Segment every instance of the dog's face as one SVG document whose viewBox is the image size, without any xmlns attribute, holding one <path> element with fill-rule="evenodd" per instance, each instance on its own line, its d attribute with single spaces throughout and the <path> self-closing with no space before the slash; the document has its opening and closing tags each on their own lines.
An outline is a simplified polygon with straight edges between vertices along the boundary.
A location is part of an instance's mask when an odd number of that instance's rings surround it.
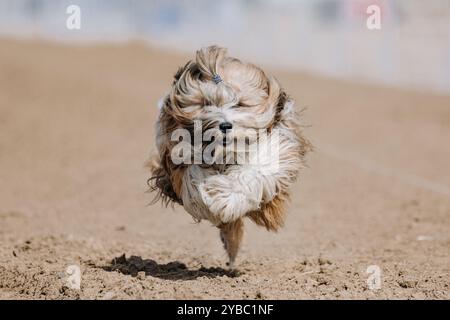
<svg viewBox="0 0 450 320">
<path fill-rule="evenodd" d="M 236 59 L 225 56 L 227 50 L 217 47 L 209 47 L 197 52 L 196 61 L 190 61 L 176 73 L 174 82 L 168 94 L 161 102 L 162 114 L 161 121 L 167 135 L 174 130 L 183 128 L 193 132 L 195 122 L 200 123 L 203 132 L 210 129 L 214 129 L 220 132 L 225 136 L 224 141 L 229 141 L 235 139 L 252 139 L 255 131 L 262 129 L 270 130 L 276 123 L 287 99 L 275 78 L 267 76 L 262 70 L 251 64 L 244 63 Z M 219 81 L 214 80 L 218 75 Z"/>
</svg>

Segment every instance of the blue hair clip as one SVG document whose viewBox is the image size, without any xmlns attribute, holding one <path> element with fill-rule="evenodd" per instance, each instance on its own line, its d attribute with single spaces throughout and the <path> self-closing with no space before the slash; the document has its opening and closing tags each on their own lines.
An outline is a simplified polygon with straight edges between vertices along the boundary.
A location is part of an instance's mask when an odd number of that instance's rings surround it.
<svg viewBox="0 0 450 320">
<path fill-rule="evenodd" d="M 216 83 L 214 84 L 218 84 L 223 81 L 219 75 L 217 74 L 215 74 L 212 78 L 212 80 Z"/>
</svg>

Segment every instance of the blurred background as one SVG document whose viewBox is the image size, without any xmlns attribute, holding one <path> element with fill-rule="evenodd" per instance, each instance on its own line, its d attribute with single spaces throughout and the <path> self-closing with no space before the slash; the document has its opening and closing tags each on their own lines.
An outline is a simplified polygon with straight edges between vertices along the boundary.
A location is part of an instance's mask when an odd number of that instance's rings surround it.
<svg viewBox="0 0 450 320">
<path fill-rule="evenodd" d="M 450 0 L 176 0 L 0 0 L 0 298 L 45 299 L 139 299 L 143 298 L 196 299 L 281 299 L 450 299 Z M 238 276 L 224 269 L 226 258 L 217 230 L 208 223 L 195 224 L 181 206 L 167 208 L 159 204 L 148 206 L 153 197 L 145 183 L 150 175 L 144 164 L 154 148 L 157 101 L 167 92 L 177 69 L 194 57 L 195 50 L 210 43 L 228 47 L 230 55 L 261 65 L 265 71 L 275 76 L 303 112 L 300 119 L 306 136 L 315 148 L 292 191 L 285 227 L 276 235 L 247 222 L 243 246 L 236 265 L 241 272 Z M 80 291 L 66 290 L 59 275 L 70 265 L 80 265 L 82 276 Z M 367 290 L 367 267 L 377 265 L 382 272 L 382 289 Z M 381 11 L 380 29 L 369 30 L 367 8 L 373 4 Z M 81 10 L 80 29 L 68 29 L 67 23 L 76 11 L 66 12 L 74 4 Z"/>
<path fill-rule="evenodd" d="M 159 47 L 165 47 L 186 52 L 211 44 L 219 44 L 228 47 L 237 55 L 268 65 L 317 73 L 338 78 L 360 80 L 450 93 L 450 2 L 446 0 L 421 1 L 417 0 L 221 0 L 214 1 L 202 0 L 107 0 L 0 0 L 0 34 L 27 37 L 42 37 L 69 42 L 76 41 L 117 41 L 140 39 Z M 82 25 L 80 30 L 65 29 L 66 9 L 71 3 L 81 7 Z M 381 30 L 367 30 L 366 21 L 368 16 L 367 7 L 376 4 L 381 10 Z"/>
</svg>

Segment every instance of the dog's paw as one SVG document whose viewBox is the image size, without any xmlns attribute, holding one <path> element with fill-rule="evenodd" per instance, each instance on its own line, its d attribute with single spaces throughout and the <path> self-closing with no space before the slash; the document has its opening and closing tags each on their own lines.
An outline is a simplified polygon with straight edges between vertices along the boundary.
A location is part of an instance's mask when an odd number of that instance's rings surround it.
<svg viewBox="0 0 450 320">
<path fill-rule="evenodd" d="M 212 214 L 219 218 L 221 222 L 225 223 L 233 221 L 251 211 L 259 209 L 261 201 L 261 196 L 262 192 L 259 184 L 252 180 L 242 176 L 237 177 L 221 175 L 216 175 L 207 178 L 199 185 L 199 189 L 202 200 Z"/>
</svg>

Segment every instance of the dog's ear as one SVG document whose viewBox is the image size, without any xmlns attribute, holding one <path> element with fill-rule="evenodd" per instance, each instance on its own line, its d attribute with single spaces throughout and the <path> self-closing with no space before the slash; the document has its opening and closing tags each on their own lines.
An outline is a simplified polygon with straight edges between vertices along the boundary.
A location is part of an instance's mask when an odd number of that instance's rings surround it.
<svg viewBox="0 0 450 320">
<path fill-rule="evenodd" d="M 180 187 L 181 189 L 180 177 L 183 173 L 181 169 L 174 165 L 171 159 L 171 152 L 172 146 L 169 140 L 170 135 L 176 123 L 169 113 L 167 113 L 167 107 L 170 102 L 170 96 L 168 94 L 159 100 L 158 105 L 160 112 L 156 135 L 157 135 L 156 144 L 157 151 L 155 151 L 153 155 L 146 165 L 150 169 L 151 177 L 147 182 L 150 189 L 149 191 L 155 191 L 157 194 L 151 203 L 154 203 L 160 200 L 166 205 L 170 203 L 177 203 L 182 204 L 180 196 Z"/>
<path fill-rule="evenodd" d="M 178 194 L 180 193 L 181 183 L 178 178 L 182 177 L 183 172 L 180 170 L 175 170 L 171 173 L 174 176 L 176 185 L 174 186 L 169 173 L 165 169 L 161 160 L 160 156 L 155 155 L 147 162 L 146 166 L 150 169 L 151 173 L 151 178 L 147 182 L 151 192 L 158 192 L 151 203 L 155 203 L 160 199 L 166 206 L 170 203 L 177 203 L 182 205 L 182 201 Z"/>
</svg>

